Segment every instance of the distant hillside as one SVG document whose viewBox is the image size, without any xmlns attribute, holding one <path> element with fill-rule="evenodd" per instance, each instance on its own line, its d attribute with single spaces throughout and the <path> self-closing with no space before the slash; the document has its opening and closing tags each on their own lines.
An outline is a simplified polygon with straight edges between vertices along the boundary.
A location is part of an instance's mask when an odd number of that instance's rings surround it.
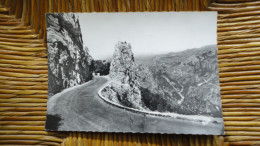
<svg viewBox="0 0 260 146">
<path fill-rule="evenodd" d="M 168 112 L 176 112 L 180 114 L 197 114 L 217 117 L 221 117 L 221 107 L 219 87 L 217 53 L 217 47 L 213 45 L 194 49 L 190 49 L 180 52 L 141 58 L 136 59 L 138 78 L 143 102 L 146 107 L 153 111 Z"/>
</svg>

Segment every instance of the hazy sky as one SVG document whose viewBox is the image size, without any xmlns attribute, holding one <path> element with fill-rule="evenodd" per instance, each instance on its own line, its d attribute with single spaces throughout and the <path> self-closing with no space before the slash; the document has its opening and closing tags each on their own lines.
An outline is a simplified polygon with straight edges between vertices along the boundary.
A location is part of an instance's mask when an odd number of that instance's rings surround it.
<svg viewBox="0 0 260 146">
<path fill-rule="evenodd" d="M 152 12 L 144 12 L 142 13 L 78 13 L 80 22 L 84 46 L 88 46 L 91 56 L 95 59 L 104 59 L 112 56 L 115 44 L 119 41 L 125 41 L 131 43 L 133 52 L 135 56 L 157 54 L 165 54 L 165 53 L 181 51 L 186 49 L 199 47 L 212 44 L 217 44 L 217 37 L 216 33 L 217 29 L 217 12 Z"/>
</svg>

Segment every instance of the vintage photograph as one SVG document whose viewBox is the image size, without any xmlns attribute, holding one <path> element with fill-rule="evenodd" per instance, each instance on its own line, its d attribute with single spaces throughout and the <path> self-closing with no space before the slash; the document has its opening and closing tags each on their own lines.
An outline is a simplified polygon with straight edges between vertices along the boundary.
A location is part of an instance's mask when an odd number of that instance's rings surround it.
<svg viewBox="0 0 260 146">
<path fill-rule="evenodd" d="M 133 12 L 129 13 L 46 13 L 47 27 L 48 67 L 48 91 L 47 114 L 45 129 L 49 131 L 72 131 L 105 132 L 147 133 L 224 135 L 224 128 L 220 94 L 217 50 L 217 12 Z"/>
</svg>

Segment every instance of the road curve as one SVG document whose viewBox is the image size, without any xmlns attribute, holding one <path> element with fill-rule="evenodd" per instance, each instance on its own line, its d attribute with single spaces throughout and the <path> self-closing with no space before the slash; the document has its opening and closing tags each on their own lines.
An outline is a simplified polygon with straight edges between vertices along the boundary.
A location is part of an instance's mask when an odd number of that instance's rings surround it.
<svg viewBox="0 0 260 146">
<path fill-rule="evenodd" d="M 223 128 L 222 124 L 212 123 L 203 126 L 201 122 L 194 122 L 187 120 L 171 118 L 172 117 L 162 117 L 151 115 L 146 115 L 141 113 L 137 113 L 120 108 L 112 105 L 106 102 L 98 96 L 98 91 L 109 81 L 104 77 L 95 77 L 94 79 L 84 84 L 74 87 L 70 88 L 59 93 L 55 95 L 48 100 L 48 108 L 47 115 L 60 115 L 61 117 L 60 125 L 57 130 L 60 131 L 70 131 L 113 132 L 122 132 L 145 133 L 172 133 L 183 134 L 181 133 L 190 134 L 223 134 Z M 51 119 L 47 119 L 45 124 L 52 123 Z M 47 129 L 45 130 L 53 131 L 53 129 Z"/>
</svg>

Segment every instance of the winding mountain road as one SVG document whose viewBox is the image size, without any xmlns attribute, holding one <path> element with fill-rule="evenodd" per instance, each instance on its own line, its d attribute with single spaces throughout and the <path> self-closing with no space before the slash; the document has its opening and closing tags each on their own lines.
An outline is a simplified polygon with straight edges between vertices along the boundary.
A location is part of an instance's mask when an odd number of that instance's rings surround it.
<svg viewBox="0 0 260 146">
<path fill-rule="evenodd" d="M 84 84 L 73 87 L 65 90 L 55 95 L 48 100 L 48 115 L 60 115 L 61 117 L 60 126 L 58 127 L 58 131 L 89 131 L 96 132 L 94 131 L 105 132 L 120 132 L 161 133 L 168 133 L 205 134 L 209 133 L 212 134 L 222 134 L 223 129 L 221 129 L 221 124 L 211 123 L 204 125 L 200 122 L 194 122 L 187 120 L 171 118 L 172 117 L 161 117 L 152 115 L 148 115 L 134 112 L 120 108 L 106 102 L 98 96 L 98 92 L 108 81 L 108 79 L 104 77 L 95 77 L 94 79 Z M 47 118 L 46 124 L 51 124 L 52 122 L 50 118 Z M 48 129 L 46 130 L 53 131 L 53 129 Z"/>
</svg>

